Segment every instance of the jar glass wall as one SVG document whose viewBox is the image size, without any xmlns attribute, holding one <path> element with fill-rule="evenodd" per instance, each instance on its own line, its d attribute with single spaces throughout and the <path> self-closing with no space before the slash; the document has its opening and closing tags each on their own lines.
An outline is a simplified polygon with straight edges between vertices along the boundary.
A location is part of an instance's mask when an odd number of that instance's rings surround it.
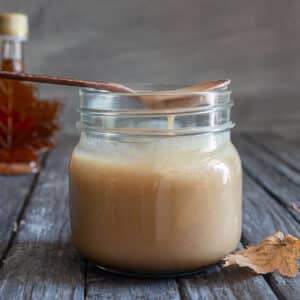
<svg viewBox="0 0 300 300">
<path fill-rule="evenodd" d="M 239 156 L 230 140 L 230 130 L 233 125 L 230 119 L 230 111 L 232 104 L 231 93 L 225 89 L 213 92 L 169 95 L 164 104 L 154 102 L 147 91 L 137 94 L 115 94 L 92 90 L 81 90 L 80 123 L 81 135 L 80 140 L 73 153 L 70 164 L 70 203 L 72 236 L 76 247 L 82 255 L 103 268 L 124 273 L 134 273 L 153 275 L 173 275 L 194 271 L 202 267 L 215 263 L 237 247 L 241 233 L 241 168 Z"/>
</svg>

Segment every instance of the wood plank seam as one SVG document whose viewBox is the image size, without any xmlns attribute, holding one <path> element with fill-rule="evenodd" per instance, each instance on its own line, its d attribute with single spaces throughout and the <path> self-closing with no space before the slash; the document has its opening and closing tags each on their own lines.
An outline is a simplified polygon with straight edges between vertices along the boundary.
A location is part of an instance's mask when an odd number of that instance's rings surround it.
<svg viewBox="0 0 300 300">
<path fill-rule="evenodd" d="M 243 229 L 242 243 L 246 245 L 257 243 L 267 235 L 271 234 L 277 230 L 280 230 L 286 233 L 288 232 L 296 236 L 299 231 L 298 223 L 293 219 L 288 220 L 289 218 L 287 210 L 282 209 L 282 206 L 270 195 L 250 177 L 248 173 L 244 172 L 245 176 L 245 182 L 248 188 L 244 189 L 245 197 L 245 205 L 244 209 L 245 217 L 244 224 L 246 225 Z M 278 299 L 296 299 L 292 293 L 287 298 L 287 288 L 281 288 L 278 282 L 278 277 L 281 278 L 281 284 L 284 285 L 292 281 L 286 278 L 282 277 L 276 272 L 267 275 L 263 275 L 264 279 Z M 274 231 L 264 230 L 266 235 L 261 236 L 262 232 L 258 233 L 261 239 L 257 239 L 256 227 L 250 224 L 256 221 L 252 218 L 256 216 L 248 213 L 250 208 L 253 212 L 257 209 L 264 211 L 264 206 L 269 208 L 264 212 L 267 213 L 269 217 L 269 221 L 271 226 L 274 227 Z M 253 220 L 247 225 L 247 220 L 249 221 L 249 217 Z M 249 183 L 253 183 L 251 188 L 249 190 Z M 260 205 L 254 207 L 255 202 Z M 279 210 L 284 213 L 278 215 Z M 284 227 L 276 227 L 281 224 Z M 270 210 L 272 213 L 270 218 Z M 259 217 L 263 217 L 262 213 Z M 278 218 L 282 220 L 278 222 Z M 256 188 L 256 191 L 252 190 Z"/>
<path fill-rule="evenodd" d="M 264 278 L 267 283 L 272 290 L 273 292 L 279 300 L 289 300 L 288 298 L 284 296 L 280 290 L 277 285 L 275 285 L 273 281 L 271 279 L 271 274 L 267 274 L 263 275 Z"/>
<path fill-rule="evenodd" d="M 272 275 L 270 274 L 263 274 L 265 275 L 260 275 L 265 281 L 266 283 L 273 292 L 278 299 L 281 300 L 288 300 L 273 283 L 270 277 Z M 246 246 L 251 245 L 251 242 L 247 239 L 243 233 L 242 232 L 241 243 L 244 249 Z M 247 173 L 248 176 L 253 179 L 254 178 L 250 177 L 252 176 Z"/>
<path fill-rule="evenodd" d="M 67 183 L 67 174 L 68 158 L 74 145 L 73 140 L 65 136 L 56 148 L 49 154 L 46 165 L 40 175 L 30 201 L 25 211 L 23 219 L 25 223 L 20 228 L 3 266 L 0 273 L 0 288 L 3 299 L 48 299 L 72 299 L 80 300 L 84 299 L 83 289 L 84 285 L 82 269 L 80 271 L 80 262 L 79 257 L 70 243 L 69 215 L 67 197 L 68 192 Z"/>
<path fill-rule="evenodd" d="M 263 278 L 266 283 L 273 292 L 276 297 L 280 300 L 287 299 L 279 292 L 278 294 L 277 292 L 270 283 L 270 282 L 267 277 L 269 275 L 257 275 Z M 245 246 L 251 245 L 251 244 L 247 238 L 245 236 L 243 232 L 242 233 L 242 234 L 240 242 L 241 248 L 245 249 L 247 247 Z"/>
<path fill-rule="evenodd" d="M 300 215 L 291 206 L 291 202 L 299 202 L 300 186 L 300 178 L 299 174 L 291 169 L 280 161 L 274 156 L 266 152 L 254 143 L 249 142 L 245 137 L 240 138 L 239 146 L 244 156 L 243 163 L 255 174 L 259 174 L 260 181 L 270 190 L 274 192 L 278 198 L 289 212 L 300 222 Z M 298 184 L 294 184 L 297 179 Z"/>
<path fill-rule="evenodd" d="M 289 177 L 298 175 L 289 169 L 285 164 L 270 155 L 255 144 L 251 143 L 242 135 L 238 135 L 233 140 L 238 149 L 241 154 L 244 168 L 244 220 L 243 224 L 244 244 L 248 239 L 251 244 L 256 244 L 265 237 L 279 230 L 299 237 L 299 216 L 289 207 L 290 200 L 298 198 L 300 189 L 291 181 Z M 300 276 L 293 280 L 281 276 L 276 272 L 265 277 L 273 292 L 280 299 L 299 299 L 299 284 Z M 285 151 L 284 143 L 275 136 L 274 144 L 276 142 L 282 149 L 281 155 L 285 154 L 288 160 L 288 156 L 289 150 Z M 268 146 L 269 136 L 265 136 L 260 140 Z M 278 197 L 274 198 L 269 192 L 270 189 Z M 293 214 L 294 218 L 290 218 L 290 214 Z M 246 167 L 250 171 L 246 172 Z M 298 156 L 293 156 L 294 159 Z"/>
<path fill-rule="evenodd" d="M 181 300 L 186 300 L 187 298 L 186 299 L 185 294 L 183 288 L 184 288 L 180 282 L 176 277 L 175 280 L 177 286 L 178 292 L 180 299 Z"/>
<path fill-rule="evenodd" d="M 250 177 L 261 187 L 279 204 L 283 207 L 296 222 L 300 223 L 298 219 L 295 216 L 288 208 L 285 202 L 283 201 L 282 201 L 281 197 L 275 194 L 259 177 L 255 176 L 255 175 L 252 171 L 247 165 L 243 163 L 243 168 Z M 269 167 L 271 168 L 276 172 L 286 177 L 290 180 L 292 179 L 289 177 L 287 177 L 287 175 L 283 173 L 278 169 L 273 166 L 270 165 Z M 256 146 L 258 145 L 252 141 L 249 141 L 246 137 L 245 139 L 246 141 Z M 262 149 L 261 147 L 262 151 L 264 151 L 263 147 Z M 295 184 L 295 183 L 293 180 L 292 182 Z"/>
<path fill-rule="evenodd" d="M 268 153 L 280 161 L 285 164 L 291 169 L 299 174 L 300 177 L 300 169 L 293 165 L 288 161 L 283 158 L 275 152 L 270 149 L 260 142 L 260 141 L 249 134 L 245 134 L 244 136 L 248 142 L 254 144 L 259 147 L 264 151 Z M 295 181 L 294 181 L 292 177 L 289 178 L 295 183 L 295 184 L 299 186 L 299 183 Z M 291 143 L 290 142 L 286 140 L 285 142 L 287 143 Z M 281 173 L 284 175 L 286 174 Z M 278 170 L 279 172 L 281 171 L 279 170 Z"/>
<path fill-rule="evenodd" d="M 24 199 L 21 209 L 16 219 L 16 230 L 13 230 L 10 237 L 6 247 L 3 252 L 2 256 L 0 258 L 0 269 L 2 268 L 5 262 L 6 257 L 8 256 L 9 252 L 13 245 L 15 239 L 19 231 L 22 219 L 29 204 L 36 186 L 40 175 L 40 173 L 36 173 L 31 183 L 30 188 Z M 47 152 L 42 158 L 41 164 L 43 168 L 45 164 L 48 156 Z"/>
<path fill-rule="evenodd" d="M 281 198 L 269 189 L 260 179 L 256 177 L 248 167 L 244 165 L 243 168 L 245 173 L 252 179 L 273 199 L 285 210 L 286 210 L 291 217 L 297 222 L 299 223 L 299 221 L 287 208 L 285 203 L 283 202 L 282 202 Z"/>
<path fill-rule="evenodd" d="M 244 233 L 242 231 L 242 235 L 241 238 L 240 243 L 244 249 L 249 245 L 251 245 L 251 243 L 246 237 Z M 280 298 L 278 294 L 273 288 L 269 281 L 267 280 L 266 275 L 260 275 L 265 281 L 266 283 L 273 292 L 278 299 L 280 300 L 283 298 Z M 247 174 L 249 175 L 248 172 Z"/>
<path fill-rule="evenodd" d="M 82 259 L 83 269 L 84 277 L 83 275 L 84 284 L 84 288 L 83 292 L 84 296 L 84 299 L 87 299 L 87 292 L 88 288 L 87 277 L 88 269 L 88 265 L 87 261 L 83 258 Z"/>
</svg>

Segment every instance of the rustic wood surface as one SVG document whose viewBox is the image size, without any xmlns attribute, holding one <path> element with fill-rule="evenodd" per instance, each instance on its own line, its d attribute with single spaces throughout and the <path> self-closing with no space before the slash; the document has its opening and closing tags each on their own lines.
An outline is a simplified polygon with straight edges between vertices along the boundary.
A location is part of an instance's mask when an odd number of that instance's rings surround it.
<svg viewBox="0 0 300 300">
<path fill-rule="evenodd" d="M 80 258 L 70 242 L 70 234 L 68 210 L 67 168 L 69 155 L 78 138 L 73 136 L 63 136 L 58 147 L 44 158 L 44 169 L 40 174 L 29 176 L 0 176 L 1 193 L 0 198 L 0 299 L 178 299 L 286 299 L 291 300 L 300 298 L 300 275 L 293 279 L 287 278 L 274 273 L 264 276 L 254 275 L 250 270 L 232 267 L 224 270 L 220 265 L 209 268 L 196 275 L 164 280 L 124 278 L 97 270 Z M 240 247 L 259 242 L 262 238 L 279 230 L 300 237 L 300 214 L 291 208 L 292 201 L 300 206 L 300 168 L 298 146 L 278 136 L 267 134 L 236 135 L 233 140 L 240 152 L 243 161 L 244 178 L 243 232 Z"/>
</svg>

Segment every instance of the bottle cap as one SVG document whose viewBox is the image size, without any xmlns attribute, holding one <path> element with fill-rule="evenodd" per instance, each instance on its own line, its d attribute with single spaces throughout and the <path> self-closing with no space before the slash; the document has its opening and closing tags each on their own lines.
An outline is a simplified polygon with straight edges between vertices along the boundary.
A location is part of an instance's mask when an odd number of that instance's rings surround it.
<svg viewBox="0 0 300 300">
<path fill-rule="evenodd" d="M 28 19 L 27 15 L 19 13 L 0 13 L 0 35 L 5 36 L 18 37 L 24 39 L 26 39 L 28 34 Z"/>
</svg>

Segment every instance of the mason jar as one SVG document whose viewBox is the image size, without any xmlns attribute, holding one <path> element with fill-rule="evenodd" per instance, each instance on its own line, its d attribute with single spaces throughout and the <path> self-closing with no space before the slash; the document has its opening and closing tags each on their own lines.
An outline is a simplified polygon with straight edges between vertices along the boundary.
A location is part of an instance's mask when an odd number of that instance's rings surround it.
<svg viewBox="0 0 300 300">
<path fill-rule="evenodd" d="M 139 93 L 114 93 L 83 88 L 80 92 L 80 121 L 78 125 L 81 133 L 79 142 L 73 152 L 70 163 L 70 205 L 71 225 L 73 242 L 81 255 L 105 270 L 126 274 L 153 275 L 177 275 L 196 271 L 203 267 L 216 263 L 237 247 L 241 234 L 242 199 L 241 192 L 242 178 L 240 158 L 231 141 L 230 132 L 233 125 L 230 115 L 232 105 L 231 92 L 225 88 L 211 92 L 171 93 L 149 92 L 146 87 Z M 164 90 L 171 89 L 165 86 Z"/>
</svg>

